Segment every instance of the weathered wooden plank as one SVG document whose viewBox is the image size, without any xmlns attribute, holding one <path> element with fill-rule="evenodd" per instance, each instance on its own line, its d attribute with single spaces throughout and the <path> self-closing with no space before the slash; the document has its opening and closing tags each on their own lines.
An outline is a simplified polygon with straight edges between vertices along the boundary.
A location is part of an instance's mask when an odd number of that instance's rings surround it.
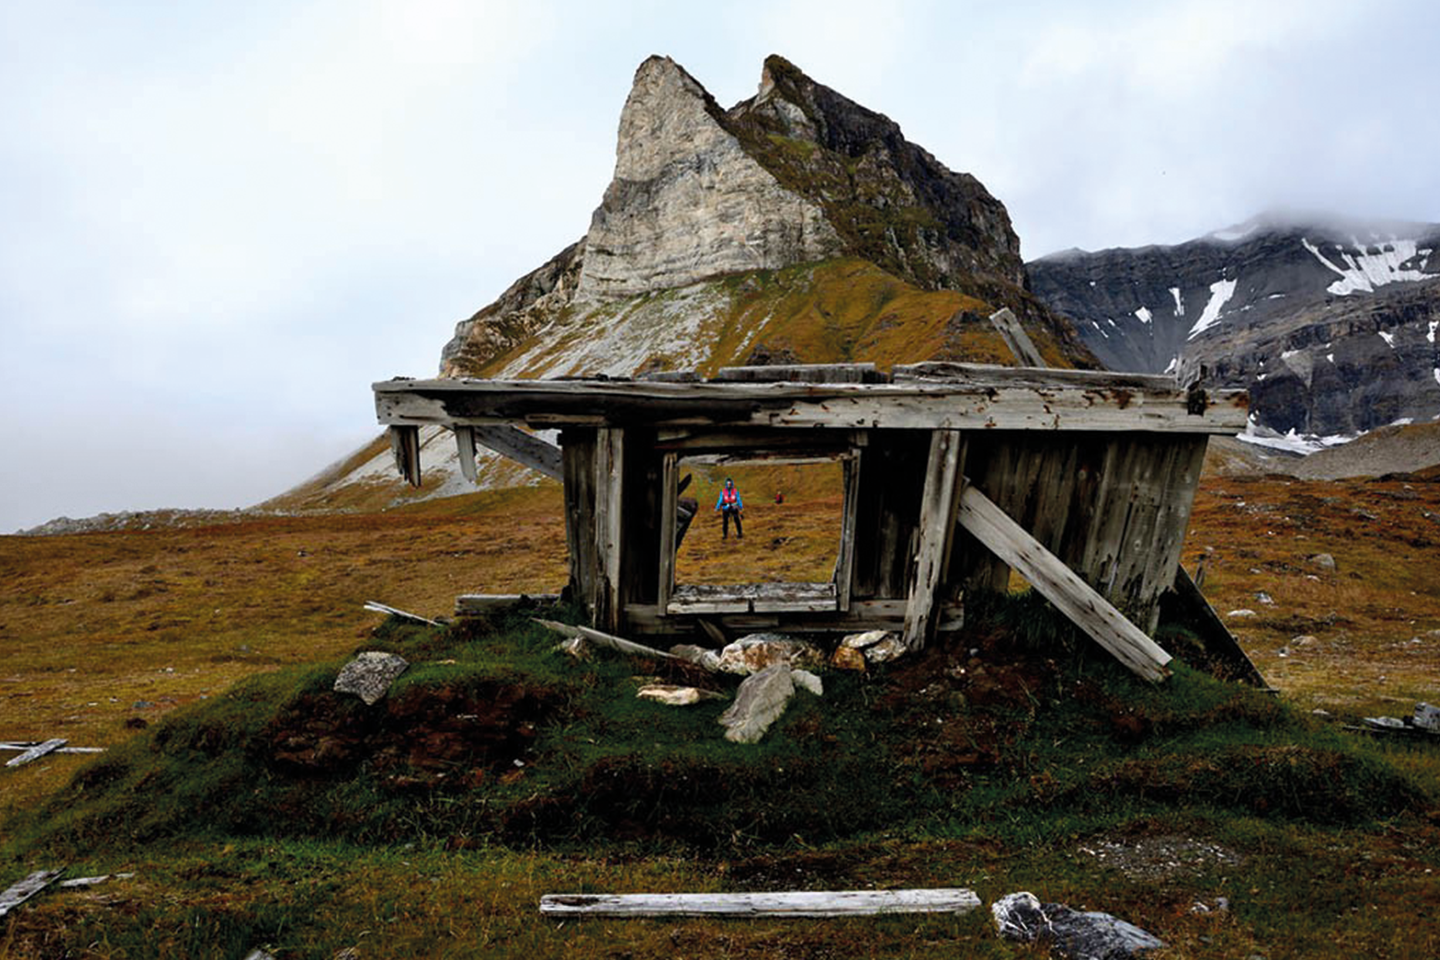
<svg viewBox="0 0 1440 960">
<path fill-rule="evenodd" d="M 457 447 L 457 456 L 462 474 L 471 484 L 479 483 L 476 462 L 476 451 L 475 432 L 478 428 L 467 425 L 457 424 L 451 428 L 455 438 Z"/>
<path fill-rule="evenodd" d="M 1208 655 L 1223 666 L 1223 672 L 1238 680 L 1266 689 L 1270 686 L 1210 604 L 1181 564 L 1176 564 L 1173 585 L 1173 593 L 1168 599 L 1175 604 L 1176 612 L 1198 636 Z"/>
<path fill-rule="evenodd" d="M 66 746 L 68 739 L 64 738 L 51 738 L 33 746 L 6 762 L 7 767 L 19 767 L 41 758 Z"/>
<path fill-rule="evenodd" d="M 853 383 L 885 383 L 890 379 L 877 368 L 873 362 L 860 363 L 818 364 L 798 364 L 730 367 L 721 368 L 711 380 L 715 382 L 730 382 Z"/>
<path fill-rule="evenodd" d="M 440 626 L 437 621 L 374 601 L 366 601 L 363 607 L 366 611 L 376 612 L 422 623 L 432 626 Z"/>
<path fill-rule="evenodd" d="M 1165 667 L 1171 658 L 1166 652 L 977 489 L 967 483 L 960 497 L 959 522 L 988 548 L 1022 574 L 1031 585 L 1083 631 L 1143 679 L 1158 681 L 1169 675 Z"/>
<path fill-rule="evenodd" d="M 0 742 L 0 751 L 6 751 L 25 752 L 39 745 L 40 741 L 12 741 L 10 742 Z M 50 752 L 60 754 L 87 754 L 105 752 L 106 748 L 96 747 L 75 747 L 69 745 L 57 748 Z"/>
<path fill-rule="evenodd" d="M 679 545 L 677 533 L 679 495 L 680 491 L 678 455 L 672 452 L 664 455 L 662 461 L 662 498 L 660 510 L 659 562 L 657 604 L 662 609 L 667 608 L 674 586 L 676 556 Z"/>
<path fill-rule="evenodd" d="M 819 612 L 754 613 L 746 611 L 724 612 L 679 612 L 662 614 L 654 605 L 632 604 L 627 609 L 627 631 L 634 636 L 673 636 L 697 633 L 703 621 L 731 636 L 760 631 L 781 630 L 787 633 L 806 634 L 851 633 L 874 629 L 898 630 L 903 628 L 906 599 L 877 601 L 855 600 L 847 613 L 832 609 Z M 963 605 L 957 601 L 938 606 L 936 613 L 937 631 L 944 632 L 960 629 L 964 623 Z"/>
<path fill-rule="evenodd" d="M 519 381 L 454 380 L 394 381 L 374 385 L 377 415 L 382 423 L 396 424 L 525 422 L 532 426 L 652 423 L 665 426 L 745 424 L 786 428 L 804 427 L 928 429 L 1141 430 L 1228 433 L 1243 429 L 1249 412 L 1245 391 L 1214 391 L 1201 403 L 1169 379 L 1086 371 L 1045 370 L 942 364 L 949 379 L 914 374 L 893 384 L 708 383 L 523 380 Z"/>
<path fill-rule="evenodd" d="M 813 918 L 930 913 L 964 914 L 979 908 L 981 902 L 975 892 L 961 888 L 944 889 L 682 894 L 636 894 L 606 895 L 590 894 L 544 895 L 539 908 L 543 915 L 555 917 L 770 917 Z"/>
<path fill-rule="evenodd" d="M 572 594 L 584 604 L 587 610 L 593 610 L 597 599 L 601 572 L 598 551 L 598 539 L 595 525 L 596 475 L 595 467 L 596 437 L 594 430 L 574 429 L 565 432 L 562 437 L 567 554 L 570 572 L 570 587 Z"/>
<path fill-rule="evenodd" d="M 0 917 L 5 916 L 16 907 L 39 892 L 61 874 L 61 870 L 42 870 L 34 872 L 0 892 Z"/>
<path fill-rule="evenodd" d="M 576 630 L 581 637 L 594 644 L 628 655 L 642 656 L 657 659 L 666 659 L 677 660 L 682 659 L 669 653 L 591 628 L 578 626 Z"/>
<path fill-rule="evenodd" d="M 618 628 L 622 612 L 620 595 L 623 545 L 624 431 L 620 428 L 603 428 L 597 431 L 595 463 L 595 534 L 600 574 L 596 602 L 591 611 L 596 626 L 605 626 L 613 630 Z"/>
<path fill-rule="evenodd" d="M 94 886 L 115 880 L 131 879 L 136 875 L 132 872 L 119 873 L 68 879 L 55 884 L 59 888 L 70 889 Z"/>
<path fill-rule="evenodd" d="M 929 636 L 931 624 L 930 618 L 940 580 L 949 560 L 949 551 L 954 538 L 955 516 L 958 494 L 957 485 L 963 451 L 963 437 L 956 431 L 935 431 L 931 438 L 924 488 L 919 511 L 919 543 L 911 576 L 902 642 L 911 651 L 923 648 Z"/>
<path fill-rule="evenodd" d="M 990 316 L 990 320 L 1005 341 L 1011 352 L 1022 366 L 1041 368 L 1047 367 L 1038 350 L 1013 312 L 1007 307 L 1000 310 Z"/>
<path fill-rule="evenodd" d="M 397 471 L 403 479 L 415 487 L 422 486 L 419 431 L 419 425 L 391 424 L 387 430 Z"/>
<path fill-rule="evenodd" d="M 858 456 L 851 455 L 842 460 L 843 498 L 841 520 L 841 530 L 833 579 L 837 590 L 836 605 L 839 610 L 844 611 L 850 608 L 854 578 L 854 564 L 860 460 Z"/>
<path fill-rule="evenodd" d="M 563 480 L 562 455 L 559 447 L 514 426 L 499 424 L 473 427 L 474 437 L 479 443 L 552 479 Z"/>
</svg>

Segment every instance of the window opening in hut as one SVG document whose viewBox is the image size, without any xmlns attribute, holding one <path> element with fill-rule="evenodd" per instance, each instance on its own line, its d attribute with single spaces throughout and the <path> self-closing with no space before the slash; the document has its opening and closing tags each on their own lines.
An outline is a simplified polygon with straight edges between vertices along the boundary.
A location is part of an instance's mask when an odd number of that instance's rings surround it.
<svg viewBox="0 0 1440 960">
<path fill-rule="evenodd" d="M 838 610 L 836 577 L 843 521 L 846 475 L 842 457 L 803 459 L 766 459 L 702 454 L 679 460 L 676 476 L 691 478 L 681 497 L 694 499 L 695 513 L 676 551 L 673 588 L 667 610 L 674 614 L 694 608 L 723 612 L 716 605 L 754 612 L 788 609 Z M 726 479 L 732 479 L 743 508 L 742 537 L 733 522 L 728 525 L 716 510 Z M 689 506 L 682 499 L 681 514 Z"/>
</svg>

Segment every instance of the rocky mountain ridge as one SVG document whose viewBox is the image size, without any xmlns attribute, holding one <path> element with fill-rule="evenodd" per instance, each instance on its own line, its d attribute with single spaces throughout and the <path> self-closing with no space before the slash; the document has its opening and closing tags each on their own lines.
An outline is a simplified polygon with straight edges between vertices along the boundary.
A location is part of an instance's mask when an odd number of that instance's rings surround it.
<svg viewBox="0 0 1440 960">
<path fill-rule="evenodd" d="M 1202 374 L 1215 386 L 1247 388 L 1251 393 L 1254 430 L 1260 439 L 1305 450 L 1393 423 L 1440 417 L 1440 349 L 1436 343 L 1440 302 L 1440 224 L 1345 222 L 1270 214 L 1180 245 L 1058 253 L 1028 264 L 1034 290 L 1050 306 L 1074 319 L 1081 338 L 1110 369 L 1175 373 L 1188 382 Z"/>
<path fill-rule="evenodd" d="M 1010 306 L 1038 339 L 1051 343 L 1056 364 L 1093 366 L 1094 362 L 1070 326 L 1030 295 L 1018 241 L 1004 207 L 971 175 L 951 171 L 904 137 L 898 125 L 812 80 L 780 56 L 766 58 L 758 94 L 725 111 L 693 77 L 671 59 L 653 56 L 640 65 L 619 121 L 615 174 L 583 238 L 511 286 L 499 299 L 459 325 L 442 352 L 441 373 L 446 376 L 552 375 L 608 372 L 615 376 L 671 366 L 676 358 L 659 353 L 626 370 L 555 366 L 517 368 L 516 359 L 543 342 L 572 338 L 627 301 L 706 286 L 748 274 L 767 274 L 800 264 L 849 259 L 865 260 L 920 291 L 954 290 L 971 298 L 977 311 Z M 695 356 L 698 368 L 745 361 L 747 356 Z M 764 344 L 774 353 L 797 352 L 791 343 Z M 887 363 L 929 358 L 909 355 L 886 358 Z M 816 362 L 844 357 L 800 357 Z"/>
</svg>

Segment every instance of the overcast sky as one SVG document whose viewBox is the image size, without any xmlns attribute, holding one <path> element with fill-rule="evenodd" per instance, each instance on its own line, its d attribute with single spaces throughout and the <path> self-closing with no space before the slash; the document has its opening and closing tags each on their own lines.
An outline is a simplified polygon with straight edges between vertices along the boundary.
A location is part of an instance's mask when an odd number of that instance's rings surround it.
<svg viewBox="0 0 1440 960">
<path fill-rule="evenodd" d="M 285 490 L 375 434 L 370 382 L 399 374 L 432 376 L 453 326 L 584 232 L 612 171 L 617 119 L 635 68 L 650 53 L 670 54 L 727 106 L 754 93 L 764 55 L 780 52 L 819 81 L 892 118 L 948 167 L 973 173 L 1008 207 L 1028 259 L 1059 249 L 1177 243 L 1277 206 L 1440 222 L 1440 121 L 1433 106 L 1440 6 L 1427 0 L 1054 3 L 811 1 L 682 4 L 447 0 L 211 3 L 0 1 L 0 365 L 9 425 L 0 455 L 0 532 L 67 515 L 170 506 L 245 506 Z"/>
</svg>

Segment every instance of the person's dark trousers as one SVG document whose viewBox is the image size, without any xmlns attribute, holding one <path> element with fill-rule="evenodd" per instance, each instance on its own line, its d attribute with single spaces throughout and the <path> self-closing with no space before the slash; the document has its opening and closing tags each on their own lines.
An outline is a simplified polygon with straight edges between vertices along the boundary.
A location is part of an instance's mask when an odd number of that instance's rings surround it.
<svg viewBox="0 0 1440 960">
<path fill-rule="evenodd" d="M 737 538 L 743 537 L 743 530 L 741 524 L 741 516 L 738 511 L 730 509 L 724 509 L 722 512 L 722 538 L 728 538 L 728 529 L 730 520 L 733 518 L 737 532 Z"/>
</svg>

